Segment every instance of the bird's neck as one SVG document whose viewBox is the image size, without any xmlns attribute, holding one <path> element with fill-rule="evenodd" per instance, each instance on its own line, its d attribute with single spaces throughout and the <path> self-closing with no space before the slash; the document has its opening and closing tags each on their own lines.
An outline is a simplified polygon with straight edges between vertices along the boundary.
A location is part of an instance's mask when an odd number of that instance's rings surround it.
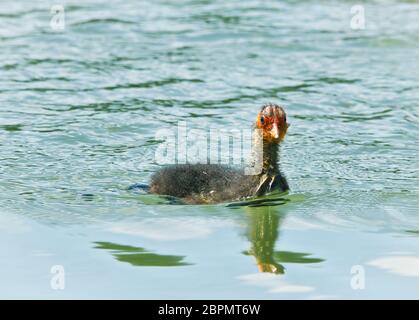
<svg viewBox="0 0 419 320">
<path fill-rule="evenodd" d="M 262 174 L 274 175 L 278 174 L 279 170 L 279 164 L 278 166 L 279 158 L 279 145 L 280 144 L 263 141 L 263 155 L 262 159 L 263 163 L 262 168 Z"/>
<path fill-rule="evenodd" d="M 252 152 L 253 156 L 253 165 L 256 170 L 254 174 L 257 174 L 263 176 L 276 176 L 279 172 L 279 144 L 266 141 L 261 135 L 255 134 L 255 139 L 253 144 L 253 148 Z"/>
</svg>

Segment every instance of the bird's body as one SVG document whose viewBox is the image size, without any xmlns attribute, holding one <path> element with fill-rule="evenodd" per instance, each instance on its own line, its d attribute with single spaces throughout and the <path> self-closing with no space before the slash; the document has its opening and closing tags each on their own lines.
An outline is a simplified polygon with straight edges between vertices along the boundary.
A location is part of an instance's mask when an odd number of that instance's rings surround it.
<svg viewBox="0 0 419 320">
<path fill-rule="evenodd" d="M 247 175 L 243 173 L 243 170 L 231 168 L 223 165 L 205 164 L 185 164 L 171 166 L 164 168 L 155 174 L 150 185 L 150 192 L 158 194 L 169 195 L 182 199 L 187 203 L 201 204 L 210 203 L 215 203 L 238 200 L 257 195 L 261 195 L 271 191 L 284 191 L 288 189 L 288 185 L 285 178 L 281 174 L 270 176 L 266 175 Z"/>
<path fill-rule="evenodd" d="M 279 143 L 284 137 L 288 127 L 285 114 L 282 108 L 276 105 L 269 104 L 262 107 L 256 122 L 256 129 L 261 129 L 262 133 L 260 143 L 262 148 L 258 149 L 262 151 L 260 170 L 254 174 L 246 174 L 245 169 L 238 169 L 216 164 L 183 164 L 168 166 L 155 173 L 152 178 L 149 191 L 152 193 L 171 196 L 182 199 L 185 203 L 194 204 L 219 203 L 229 201 L 233 201 L 255 196 L 259 196 L 270 192 L 277 191 L 283 192 L 288 190 L 288 183 L 279 168 Z"/>
</svg>

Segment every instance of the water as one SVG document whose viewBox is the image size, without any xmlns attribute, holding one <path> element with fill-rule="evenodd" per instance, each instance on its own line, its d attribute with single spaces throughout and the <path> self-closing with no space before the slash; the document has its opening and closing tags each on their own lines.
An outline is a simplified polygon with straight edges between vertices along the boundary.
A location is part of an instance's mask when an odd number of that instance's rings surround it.
<svg viewBox="0 0 419 320">
<path fill-rule="evenodd" d="M 50 1 L 1 1 L 0 6 L 0 248 L 2 255 L 0 268 L 1 298 L 227 298 L 276 299 L 291 298 L 418 298 L 419 286 L 419 143 L 419 1 L 365 1 L 366 30 L 350 29 L 352 1 L 195 1 L 189 0 L 125 1 L 65 1 L 65 30 L 56 32 L 50 28 Z M 213 124 L 226 128 L 249 128 L 260 105 L 271 100 L 285 106 L 291 126 L 282 148 L 282 165 L 292 189 L 289 194 L 267 206 L 189 206 L 168 204 L 158 198 L 141 196 L 126 190 L 132 183 L 145 183 L 160 166 L 154 162 L 154 152 L 161 141 L 154 137 L 158 129 L 175 127 L 179 120 L 186 120 L 189 128 L 207 128 Z M 58 265 L 65 269 L 65 290 L 51 289 L 52 267 Z M 272 272 L 258 272 L 257 260 Z"/>
</svg>

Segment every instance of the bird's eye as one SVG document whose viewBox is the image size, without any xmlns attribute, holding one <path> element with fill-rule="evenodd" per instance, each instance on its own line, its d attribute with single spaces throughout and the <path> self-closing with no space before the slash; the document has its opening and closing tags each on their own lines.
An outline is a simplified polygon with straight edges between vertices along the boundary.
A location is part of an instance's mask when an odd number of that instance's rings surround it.
<svg viewBox="0 0 419 320">
<path fill-rule="evenodd" d="M 265 119 L 263 118 L 265 117 L 261 116 L 260 119 L 261 124 L 264 124 Z"/>
</svg>

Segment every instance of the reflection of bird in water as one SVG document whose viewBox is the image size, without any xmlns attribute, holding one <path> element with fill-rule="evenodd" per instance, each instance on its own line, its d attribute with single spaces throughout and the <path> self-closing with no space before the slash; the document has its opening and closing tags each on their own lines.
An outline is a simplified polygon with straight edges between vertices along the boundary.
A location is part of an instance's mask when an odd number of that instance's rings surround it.
<svg viewBox="0 0 419 320">
<path fill-rule="evenodd" d="M 260 272 L 268 272 L 272 273 L 283 274 L 285 268 L 279 263 L 275 261 L 274 254 L 275 243 L 278 237 L 278 232 L 280 221 L 280 216 L 275 207 L 271 207 L 247 207 L 246 210 L 248 213 L 248 228 L 247 232 L 248 238 L 251 243 L 251 248 L 248 252 L 248 254 L 253 255 L 256 259 L 257 265 Z"/>
<path fill-rule="evenodd" d="M 279 274 L 284 274 L 285 268 L 281 263 L 293 263 L 306 264 L 319 263 L 324 261 L 324 259 L 311 257 L 309 253 L 286 251 L 275 251 L 275 244 L 278 237 L 281 221 L 285 216 L 281 214 L 279 206 L 291 200 L 285 198 L 277 197 L 267 197 L 267 198 L 232 204 L 228 206 L 235 209 L 243 208 L 247 214 L 247 236 L 251 244 L 251 249 L 244 254 L 255 256 L 259 272 L 267 272 Z"/>
</svg>

